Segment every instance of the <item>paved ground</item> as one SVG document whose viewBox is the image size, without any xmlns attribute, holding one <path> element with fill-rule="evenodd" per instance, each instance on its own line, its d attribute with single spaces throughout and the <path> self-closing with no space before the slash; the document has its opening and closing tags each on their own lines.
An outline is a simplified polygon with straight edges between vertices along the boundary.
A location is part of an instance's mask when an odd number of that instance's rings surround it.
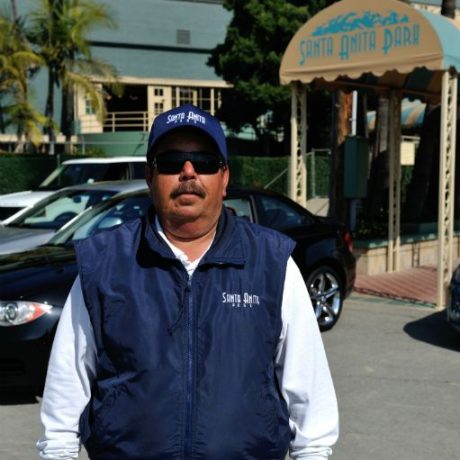
<svg viewBox="0 0 460 460">
<path fill-rule="evenodd" d="M 333 460 L 358 460 L 362 459 L 383 460 L 446 460 L 460 457 L 457 438 L 460 421 L 460 336 L 445 323 L 444 312 L 407 303 L 369 296 L 353 295 L 336 327 L 329 333 L 323 334 L 337 391 L 341 416 L 341 436 L 333 456 Z"/>
<path fill-rule="evenodd" d="M 458 445 L 458 430 L 460 423 L 460 337 L 444 322 L 444 313 L 429 308 L 382 298 L 354 294 L 346 303 L 343 315 L 336 327 L 323 335 L 338 395 L 341 417 L 341 436 L 332 460 L 448 460 L 459 458 Z M 0 460 L 36 460 L 34 444 L 41 431 L 38 419 L 39 403 L 36 399 L 0 396 L 0 415 L 2 434 Z M 80 459 L 88 458 L 81 454 Z"/>
<path fill-rule="evenodd" d="M 358 275 L 355 284 L 355 290 L 360 293 L 369 294 L 390 298 L 404 300 L 420 304 L 435 305 L 437 300 L 437 268 L 432 266 L 425 266 L 423 267 L 413 268 L 391 273 L 384 273 L 376 275 Z"/>
</svg>

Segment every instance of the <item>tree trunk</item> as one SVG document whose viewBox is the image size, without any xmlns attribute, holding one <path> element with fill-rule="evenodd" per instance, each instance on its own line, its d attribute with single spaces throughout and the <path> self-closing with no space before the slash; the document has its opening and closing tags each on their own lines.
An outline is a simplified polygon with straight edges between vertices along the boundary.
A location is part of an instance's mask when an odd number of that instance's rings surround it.
<svg viewBox="0 0 460 460">
<path fill-rule="evenodd" d="M 27 136 L 25 132 L 25 123 L 19 119 L 17 126 L 17 141 L 15 149 L 14 148 L 15 153 L 21 153 L 26 150 L 27 142 Z M 22 31 L 18 24 L 19 22 L 19 17 L 16 0 L 11 0 L 11 8 L 14 22 L 17 29 L 18 36 L 21 42 L 24 43 L 25 39 L 22 33 Z M 23 89 L 25 91 L 22 93 L 19 91 L 20 104 L 24 104 L 24 103 L 28 98 L 28 90 L 26 85 Z"/>
<path fill-rule="evenodd" d="M 11 0 L 11 7 L 14 21 L 17 21 L 19 17 L 18 15 L 18 11 L 17 7 L 16 0 Z"/>
<path fill-rule="evenodd" d="M 456 5 L 456 1 L 454 0 L 442 0 L 441 11 L 441 15 L 448 17 L 452 19 L 455 19 Z"/>
<path fill-rule="evenodd" d="M 436 217 L 428 216 L 425 209 L 427 202 L 428 193 L 432 177 L 431 173 L 435 166 L 436 158 L 439 154 L 439 135 L 440 113 L 439 106 L 436 110 L 427 105 L 423 122 L 420 141 L 413 170 L 411 181 L 408 187 L 406 198 L 406 202 L 403 208 L 403 221 L 407 223 L 418 223 L 425 219 L 436 220 Z M 436 203 L 439 194 L 436 191 Z"/>
<path fill-rule="evenodd" d="M 14 150 L 14 153 L 23 153 L 26 149 L 26 141 L 24 133 L 24 122 L 20 120 L 18 120 L 16 133 L 17 137 L 17 141 L 16 146 Z"/>
<path fill-rule="evenodd" d="M 389 104 L 389 100 L 383 97 L 379 97 L 378 106 L 376 114 L 376 122 L 375 126 L 376 134 L 371 160 L 366 202 L 365 203 L 366 216 L 371 222 L 380 221 L 386 217 L 387 209 L 388 180 L 389 178 L 389 163 L 388 140 L 389 128 L 388 124 Z"/>
<path fill-rule="evenodd" d="M 343 222 L 348 222 L 348 208 L 346 199 L 344 197 L 343 185 L 344 153 L 344 144 L 346 136 L 350 134 L 350 123 L 352 104 L 352 93 L 347 94 L 340 90 L 334 94 L 333 121 L 332 129 L 333 137 L 332 144 L 330 177 L 329 186 L 329 216 Z"/>
<path fill-rule="evenodd" d="M 61 131 L 65 137 L 65 149 L 66 153 L 70 153 L 71 149 L 71 138 L 73 133 L 74 111 L 74 93 L 73 89 L 65 87 L 67 88 L 63 88 L 62 95 L 61 127 Z"/>
<path fill-rule="evenodd" d="M 45 129 L 45 133 L 48 134 L 49 139 L 49 143 L 48 152 L 51 156 L 55 154 L 55 142 L 54 119 L 54 90 L 55 78 L 53 70 L 49 68 L 48 77 L 48 82 L 47 97 L 45 111 L 45 115 L 47 119 L 47 123 Z"/>
<path fill-rule="evenodd" d="M 6 127 L 5 125 L 4 114 L 4 110 L 2 105 L 0 103 L 0 132 L 1 134 L 5 134 Z"/>
</svg>

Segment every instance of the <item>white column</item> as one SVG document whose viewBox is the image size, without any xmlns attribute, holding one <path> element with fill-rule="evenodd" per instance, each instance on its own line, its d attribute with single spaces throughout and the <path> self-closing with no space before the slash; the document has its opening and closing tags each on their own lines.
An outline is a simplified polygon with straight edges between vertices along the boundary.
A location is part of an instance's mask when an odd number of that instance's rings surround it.
<svg viewBox="0 0 460 460">
<path fill-rule="evenodd" d="M 297 167 L 297 178 L 298 182 L 297 187 L 297 199 L 296 201 L 304 207 L 306 207 L 307 201 L 307 165 L 306 161 L 307 157 L 307 133 L 308 129 L 307 122 L 307 93 L 306 86 L 303 84 L 301 92 L 301 129 L 300 136 L 301 140 L 300 145 L 300 155 L 298 156 Z"/>
<path fill-rule="evenodd" d="M 389 156 L 389 201 L 388 220 L 388 257 L 387 272 L 399 271 L 400 267 L 400 205 L 401 161 L 400 157 L 401 135 L 401 97 L 398 91 L 391 91 L 389 105 L 389 140 L 388 144 Z"/>
<path fill-rule="evenodd" d="M 298 100 L 296 88 L 296 84 L 294 82 L 291 86 L 291 116 L 290 120 L 291 128 L 291 142 L 290 149 L 291 151 L 289 163 L 289 171 L 288 182 L 289 192 L 288 194 L 291 199 L 295 200 L 296 194 L 296 183 L 295 179 L 296 175 L 296 162 L 299 142 L 298 137 L 298 120 L 297 116 L 298 108 Z"/>
<path fill-rule="evenodd" d="M 306 191 L 307 187 L 306 182 L 307 175 L 306 170 L 307 127 L 307 112 L 306 89 L 304 85 L 293 83 L 291 86 L 291 153 L 289 165 L 289 197 L 298 203 L 305 207 L 306 205 Z"/>
<path fill-rule="evenodd" d="M 457 74 L 446 71 L 443 76 L 442 85 L 441 116 L 440 141 L 439 193 L 438 212 L 438 259 L 437 282 L 437 308 L 444 308 L 445 304 L 446 290 L 450 279 L 452 268 L 453 235 L 454 213 L 455 168 L 457 103 Z"/>
</svg>

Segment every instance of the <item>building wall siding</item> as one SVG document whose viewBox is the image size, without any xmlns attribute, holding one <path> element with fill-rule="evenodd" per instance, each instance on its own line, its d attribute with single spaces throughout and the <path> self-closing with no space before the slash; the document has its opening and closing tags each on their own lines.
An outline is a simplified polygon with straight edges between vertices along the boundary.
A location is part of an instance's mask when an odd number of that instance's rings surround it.
<svg viewBox="0 0 460 460">
<path fill-rule="evenodd" d="M 221 79 L 216 76 L 213 68 L 206 64 L 209 56 L 207 53 L 187 52 L 180 52 L 169 50 L 124 49 L 100 46 L 93 47 L 93 55 L 97 57 L 113 64 L 117 69 L 120 76 L 127 77 L 152 78 L 203 80 L 211 80 L 220 81 Z"/>
<path fill-rule="evenodd" d="M 190 47 L 202 48 L 208 50 L 214 48 L 216 44 L 224 40 L 227 26 L 231 18 L 231 14 L 220 5 L 216 4 L 182 1 L 160 0 L 104 0 L 112 12 L 119 25 L 116 30 L 99 30 L 92 33 L 92 38 L 96 40 L 110 41 L 116 43 L 125 43 L 158 46 L 176 46 L 177 30 L 190 30 Z"/>
</svg>

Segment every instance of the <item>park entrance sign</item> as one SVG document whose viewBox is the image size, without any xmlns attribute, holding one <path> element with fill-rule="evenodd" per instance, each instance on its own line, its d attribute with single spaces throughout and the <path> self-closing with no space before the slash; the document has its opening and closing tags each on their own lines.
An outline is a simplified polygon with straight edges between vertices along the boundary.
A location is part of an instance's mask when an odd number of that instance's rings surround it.
<svg viewBox="0 0 460 460">
<path fill-rule="evenodd" d="M 306 85 L 347 90 L 373 89 L 388 97 L 390 105 L 389 118 L 390 181 L 389 192 L 388 254 L 387 271 L 399 271 L 400 227 L 400 130 L 401 97 L 416 97 L 429 102 L 440 102 L 442 107 L 441 126 L 438 234 L 438 307 L 444 306 L 446 287 L 449 282 L 452 264 L 453 220 L 457 93 L 457 81 L 460 68 L 460 30 L 453 21 L 442 16 L 416 9 L 406 3 L 395 0 L 342 0 L 323 10 L 313 17 L 298 30 L 290 42 L 284 54 L 280 69 L 280 83 L 291 86 L 292 101 L 291 128 L 290 197 L 301 203 L 304 199 L 306 187 L 306 131 L 307 110 Z"/>
<path fill-rule="evenodd" d="M 372 13 L 366 11 L 360 14 L 351 13 L 343 17 L 335 17 L 327 23 L 316 28 L 310 36 L 300 40 L 299 45 L 300 56 L 299 65 L 303 66 L 314 59 L 329 58 L 349 61 L 355 56 L 361 56 L 367 53 L 380 64 L 387 57 L 392 57 L 396 51 L 401 51 L 406 48 L 414 48 L 420 45 L 420 22 L 411 22 L 407 15 L 400 17 L 397 12 L 392 11 L 385 16 L 378 13 Z"/>
<path fill-rule="evenodd" d="M 460 68 L 460 57 L 458 47 L 460 32 L 453 22 L 441 16 L 417 10 L 402 2 L 394 0 L 378 0 L 363 2 L 359 0 L 344 0 L 324 9 L 300 28 L 291 41 L 283 57 L 280 74 L 281 84 L 287 84 L 296 81 L 307 83 L 320 79 L 330 82 L 347 79 L 357 79 L 364 83 L 386 86 L 393 86 L 409 90 L 440 94 L 440 78 L 435 82 L 425 73 L 422 79 L 423 70 L 434 71 L 451 67 Z M 409 82 L 405 81 L 416 68 L 422 70 L 415 76 L 411 76 Z"/>
</svg>

